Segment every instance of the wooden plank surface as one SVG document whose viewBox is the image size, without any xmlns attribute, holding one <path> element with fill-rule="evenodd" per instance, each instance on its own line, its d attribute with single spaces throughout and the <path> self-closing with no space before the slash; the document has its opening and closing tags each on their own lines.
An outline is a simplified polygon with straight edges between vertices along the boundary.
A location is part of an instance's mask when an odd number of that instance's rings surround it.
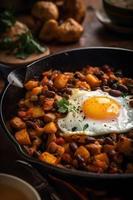
<svg viewBox="0 0 133 200">
<path fill-rule="evenodd" d="M 53 44 L 49 45 L 51 52 L 52 53 L 66 49 L 81 47 L 83 47 L 88 46 L 86 47 L 102 46 L 119 47 L 133 49 L 133 37 L 131 36 L 117 34 L 113 32 L 105 30 L 101 23 L 98 21 L 95 15 L 95 9 L 99 9 L 101 5 L 101 1 L 99 0 L 86 0 L 87 9 L 87 13 L 86 17 L 84 21 L 84 26 L 85 30 L 83 35 L 78 43 L 74 44 L 63 45 Z M 10 166 L 11 164 L 17 158 L 21 158 L 17 155 L 16 151 L 13 146 L 9 141 L 7 137 L 4 134 L 0 133 L 0 165 L 6 165 Z M 4 82 L 0 81 L 0 88 L 2 87 L 3 83 Z"/>
</svg>

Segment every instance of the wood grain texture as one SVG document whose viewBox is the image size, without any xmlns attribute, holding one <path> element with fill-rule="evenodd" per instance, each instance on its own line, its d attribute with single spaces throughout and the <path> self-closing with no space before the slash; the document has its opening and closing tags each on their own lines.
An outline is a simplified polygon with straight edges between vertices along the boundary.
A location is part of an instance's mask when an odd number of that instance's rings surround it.
<svg viewBox="0 0 133 200">
<path fill-rule="evenodd" d="M 86 0 L 87 12 L 87 14 L 85 20 L 83 24 L 85 29 L 84 33 L 78 43 L 75 43 L 66 45 L 60 44 L 56 44 L 56 43 L 48 45 L 50 49 L 51 53 L 52 53 L 66 49 L 81 47 L 85 47 L 85 46 L 89 47 L 94 46 L 92 47 L 99 46 L 122 47 L 125 48 L 133 49 L 133 37 L 131 37 L 124 35 L 117 34 L 113 32 L 110 32 L 104 29 L 104 28 L 96 18 L 95 13 L 95 9 L 98 9 L 101 5 L 101 1 L 99 0 Z M 1 163 L 6 166 L 10 166 L 15 160 L 16 158 L 20 158 L 17 154 L 13 146 L 4 134 L 0 133 L 0 163 Z M 3 83 L 1 80 L 0 84 L 0 88 L 1 88 Z"/>
</svg>

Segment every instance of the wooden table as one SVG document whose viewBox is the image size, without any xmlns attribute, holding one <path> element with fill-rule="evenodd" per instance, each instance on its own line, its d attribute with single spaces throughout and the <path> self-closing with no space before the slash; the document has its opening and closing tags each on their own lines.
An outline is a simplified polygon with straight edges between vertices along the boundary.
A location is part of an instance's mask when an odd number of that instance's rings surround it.
<svg viewBox="0 0 133 200">
<path fill-rule="evenodd" d="M 104 29 L 104 27 L 100 24 L 95 15 L 95 9 L 96 9 L 100 8 L 101 4 L 101 0 L 86 0 L 87 10 L 87 14 L 84 23 L 85 30 L 83 35 L 78 43 L 74 44 L 64 45 L 55 45 L 57 44 L 50 45 L 51 53 L 67 49 L 79 47 L 83 47 L 88 46 L 88 47 L 97 46 L 104 46 L 117 47 L 128 48 L 133 49 L 133 37 L 126 36 L 117 34 Z M 19 158 L 13 146 L 5 135 L 0 133 L 0 166 L 7 166 L 11 166 L 12 162 L 14 162 L 16 158 Z M 2 87 L 2 82 L 0 82 L 0 87 Z"/>
</svg>

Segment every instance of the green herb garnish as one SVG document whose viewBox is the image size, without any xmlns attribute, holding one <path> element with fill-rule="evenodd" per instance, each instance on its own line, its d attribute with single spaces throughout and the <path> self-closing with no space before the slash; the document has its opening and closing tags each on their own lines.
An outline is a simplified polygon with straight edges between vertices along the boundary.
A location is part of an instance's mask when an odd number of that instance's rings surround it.
<svg viewBox="0 0 133 200">
<path fill-rule="evenodd" d="M 40 44 L 35 41 L 30 31 L 28 32 L 27 32 L 17 36 L 16 40 L 12 40 L 12 38 L 8 37 L 3 38 L 3 39 L 0 43 L 0 50 L 5 50 L 9 52 L 10 54 L 10 52 L 16 56 L 18 58 L 24 59 L 28 57 L 30 55 L 34 53 L 40 53 L 44 51 L 44 49 Z"/>
<path fill-rule="evenodd" d="M 67 99 L 63 98 L 61 100 L 57 102 L 58 112 L 63 113 L 67 113 L 68 111 L 69 101 Z"/>
<path fill-rule="evenodd" d="M 83 128 L 83 132 L 84 131 L 90 126 L 87 124 L 85 124 Z"/>
<path fill-rule="evenodd" d="M 19 36 L 18 39 L 18 47 L 15 55 L 16 55 L 17 58 L 21 58 L 24 59 L 30 55 L 34 53 L 40 53 L 44 51 L 44 49 L 40 44 L 35 41 L 31 33 L 30 32 L 26 32 L 28 33 L 25 33 Z"/>
<path fill-rule="evenodd" d="M 14 25 L 16 21 L 14 16 L 13 13 L 13 12 L 6 10 L 2 12 L 0 12 L 0 33 L 4 33 L 6 30 Z"/>
<path fill-rule="evenodd" d="M 121 96 L 124 98 L 129 95 L 127 94 L 129 93 L 124 93 L 124 91 Z"/>
<path fill-rule="evenodd" d="M 67 99 L 63 98 L 61 100 L 57 102 L 58 112 L 63 113 L 71 112 L 75 113 L 77 109 L 75 108 L 77 107 L 70 103 L 69 102 Z"/>
</svg>

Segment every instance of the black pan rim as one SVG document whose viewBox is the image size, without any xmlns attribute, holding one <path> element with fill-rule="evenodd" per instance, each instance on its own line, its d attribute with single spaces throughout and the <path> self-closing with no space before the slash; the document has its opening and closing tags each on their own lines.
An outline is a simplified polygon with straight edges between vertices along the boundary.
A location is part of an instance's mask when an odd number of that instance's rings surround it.
<svg viewBox="0 0 133 200">
<path fill-rule="evenodd" d="M 63 168 L 62 168 L 45 163 L 42 162 L 32 157 L 28 156 L 29 155 L 25 153 L 22 148 L 15 139 L 6 126 L 3 116 L 3 107 L 4 97 L 8 89 L 12 84 L 10 83 L 8 83 L 3 92 L 2 95 L 0 103 L 0 107 L 1 111 L 0 114 L 3 127 L 6 136 L 8 136 L 8 137 L 14 145 L 16 147 L 17 151 L 22 158 L 34 164 L 37 164 L 45 168 L 49 168 L 50 171 L 57 173 L 61 175 L 70 176 L 74 176 L 87 179 L 91 178 L 100 179 L 111 179 L 109 180 L 116 179 L 122 179 L 133 178 L 133 173 L 129 174 L 128 173 L 122 174 L 114 174 L 102 173 L 104 174 L 97 173 L 87 172 L 79 170 L 74 170 Z M 133 53 L 133 50 L 129 49 L 113 47 L 82 47 L 84 48 L 79 48 L 71 49 L 63 51 L 58 52 L 45 57 L 46 58 L 42 58 L 26 66 L 13 70 L 11 73 L 19 70 L 23 68 L 24 69 L 25 69 L 37 63 L 42 60 L 44 60 L 56 55 L 69 53 L 73 51 L 87 50 L 95 50 L 99 49 L 104 50 L 123 51 Z"/>
</svg>

